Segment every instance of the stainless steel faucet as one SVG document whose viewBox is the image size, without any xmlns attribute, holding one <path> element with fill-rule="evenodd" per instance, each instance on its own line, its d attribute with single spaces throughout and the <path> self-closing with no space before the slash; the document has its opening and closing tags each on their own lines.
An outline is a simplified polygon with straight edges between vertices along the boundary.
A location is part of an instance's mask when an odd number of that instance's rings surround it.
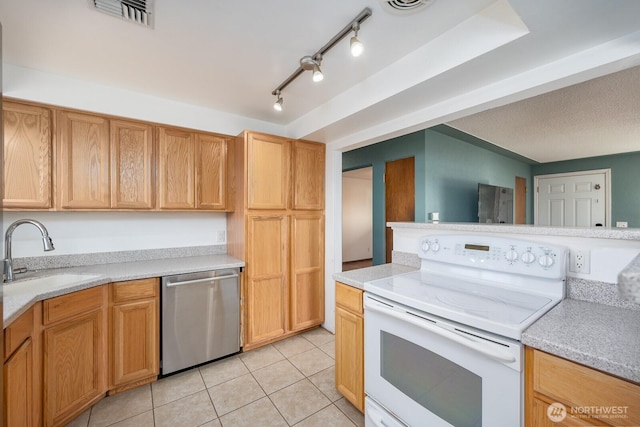
<svg viewBox="0 0 640 427">
<path fill-rule="evenodd" d="M 10 282 L 14 280 L 14 271 L 12 263 L 12 253 L 11 251 L 12 235 L 15 229 L 22 224 L 30 223 L 39 229 L 42 235 L 44 251 L 51 251 L 55 249 L 52 241 L 45 226 L 38 221 L 30 219 L 21 219 L 12 223 L 8 228 L 5 234 L 5 246 L 4 273 L 4 282 Z M 23 272 L 27 269 L 23 271 L 17 271 L 19 272 Z"/>
</svg>

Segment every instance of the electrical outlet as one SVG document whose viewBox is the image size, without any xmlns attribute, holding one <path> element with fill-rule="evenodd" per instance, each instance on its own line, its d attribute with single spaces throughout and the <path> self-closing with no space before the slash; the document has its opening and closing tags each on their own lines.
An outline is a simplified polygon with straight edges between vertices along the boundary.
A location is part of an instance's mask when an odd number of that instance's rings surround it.
<svg viewBox="0 0 640 427">
<path fill-rule="evenodd" d="M 577 273 L 590 274 L 590 252 L 583 250 L 576 250 L 571 252 L 570 261 L 570 271 Z"/>
<path fill-rule="evenodd" d="M 616 227 L 619 228 L 627 228 L 628 226 L 628 222 L 624 221 L 617 221 L 616 223 Z"/>
<path fill-rule="evenodd" d="M 217 243 L 224 243 L 226 238 L 226 234 L 225 230 L 218 230 L 217 232 L 216 239 Z"/>
</svg>

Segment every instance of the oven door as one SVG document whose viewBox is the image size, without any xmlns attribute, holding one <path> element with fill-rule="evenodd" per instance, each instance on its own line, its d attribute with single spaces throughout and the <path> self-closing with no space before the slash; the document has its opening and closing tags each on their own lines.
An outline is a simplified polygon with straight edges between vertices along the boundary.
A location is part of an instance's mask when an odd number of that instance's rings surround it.
<svg viewBox="0 0 640 427">
<path fill-rule="evenodd" d="M 369 293 L 365 293 L 365 390 L 367 395 L 390 413 L 409 426 L 504 427 L 522 426 L 523 422 L 523 387 L 522 346 L 519 342 L 479 331 L 433 316 L 416 311 Z"/>
</svg>

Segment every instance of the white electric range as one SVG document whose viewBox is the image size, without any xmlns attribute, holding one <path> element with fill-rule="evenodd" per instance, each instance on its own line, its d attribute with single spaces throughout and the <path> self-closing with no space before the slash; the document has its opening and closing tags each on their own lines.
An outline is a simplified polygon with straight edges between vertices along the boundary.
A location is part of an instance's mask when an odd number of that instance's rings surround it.
<svg viewBox="0 0 640 427">
<path fill-rule="evenodd" d="M 422 237 L 417 245 L 422 267 L 417 271 L 365 283 L 365 389 L 367 396 L 366 425 L 455 426 L 515 427 L 523 424 L 523 347 L 519 340 L 523 331 L 564 298 L 566 265 L 568 252 L 565 247 L 538 242 L 485 235 L 436 235 Z"/>
</svg>

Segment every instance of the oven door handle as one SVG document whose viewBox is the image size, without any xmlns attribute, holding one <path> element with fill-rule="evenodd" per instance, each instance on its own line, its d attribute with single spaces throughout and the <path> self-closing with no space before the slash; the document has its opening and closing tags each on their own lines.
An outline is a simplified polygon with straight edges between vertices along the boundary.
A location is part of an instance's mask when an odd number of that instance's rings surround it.
<svg viewBox="0 0 640 427">
<path fill-rule="evenodd" d="M 469 337 L 460 334 L 454 331 L 449 330 L 435 324 L 431 324 L 426 320 L 421 322 L 419 317 L 403 313 L 384 307 L 369 299 L 365 307 L 371 310 L 397 319 L 411 324 L 420 328 L 436 334 L 474 350 L 498 361 L 506 363 L 511 363 L 516 361 L 515 356 L 495 347 L 495 344 L 490 344 L 485 342 L 477 341 Z"/>
</svg>

